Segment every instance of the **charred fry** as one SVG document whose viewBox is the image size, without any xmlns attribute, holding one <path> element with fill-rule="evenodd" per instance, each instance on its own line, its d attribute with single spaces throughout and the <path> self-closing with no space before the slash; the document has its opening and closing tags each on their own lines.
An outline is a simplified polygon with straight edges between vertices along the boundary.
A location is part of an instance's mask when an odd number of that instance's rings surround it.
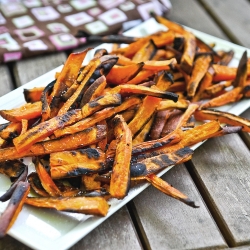
<svg viewBox="0 0 250 250">
<path fill-rule="evenodd" d="M 28 195 L 30 188 L 29 183 L 20 181 L 17 186 L 13 194 L 12 195 L 7 207 L 3 213 L 0 218 L 0 238 L 4 237 L 9 229 L 15 221 L 22 208 L 27 195 Z"/>
<path fill-rule="evenodd" d="M 165 181 L 161 179 L 161 178 L 154 174 L 150 174 L 145 177 L 148 182 L 149 182 L 155 187 L 167 195 L 173 198 L 177 199 L 190 206 L 196 208 L 200 207 L 198 206 L 185 195 L 178 190 L 173 187 Z"/>
<path fill-rule="evenodd" d="M 104 216 L 107 214 L 109 206 L 107 202 L 104 198 L 98 197 L 43 197 L 39 198 L 26 198 L 25 203 L 33 206 L 47 208 L 53 208 L 60 211 L 66 211 L 70 212 L 88 214 L 100 216 Z"/>
<path fill-rule="evenodd" d="M 132 148 L 132 135 L 130 130 L 126 123 L 121 116 L 117 116 L 112 120 L 115 125 L 114 131 L 117 142 L 116 145 L 116 152 L 114 160 L 114 163 L 111 176 L 110 185 L 110 192 L 111 196 L 116 198 L 121 199 L 125 197 L 127 193 L 129 188 L 130 174 L 130 163 Z"/>
</svg>

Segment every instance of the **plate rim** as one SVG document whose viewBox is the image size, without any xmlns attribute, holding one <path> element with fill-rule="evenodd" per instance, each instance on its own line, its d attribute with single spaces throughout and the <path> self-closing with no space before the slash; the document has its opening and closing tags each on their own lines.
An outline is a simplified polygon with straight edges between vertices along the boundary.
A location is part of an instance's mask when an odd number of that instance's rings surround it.
<svg viewBox="0 0 250 250">
<path fill-rule="evenodd" d="M 122 200 L 117 205 L 114 210 L 110 209 L 106 217 L 99 218 L 97 219 L 93 219 L 93 224 L 88 228 L 86 232 L 81 231 L 87 228 L 83 225 L 86 221 L 80 222 L 71 230 L 54 240 L 49 241 L 49 245 L 47 245 L 41 248 L 40 244 L 36 242 L 25 239 L 27 238 L 19 237 L 15 230 L 15 223 L 8 233 L 11 236 L 26 245 L 33 248 L 42 249 L 62 249 L 66 249 L 72 246 L 84 237 L 103 222 L 107 219 L 118 210 L 138 195 L 145 189 L 151 185 L 147 183 L 140 186 L 135 190 L 131 190 L 129 194 Z M 25 88 L 31 88 L 35 86 L 44 86 L 54 79 L 53 78 L 56 72 L 61 71 L 63 64 L 50 71 L 25 84 L 8 93 L 0 98 L 0 108 L 2 109 L 7 107 L 12 108 L 16 106 L 20 106 L 24 101 L 23 95 L 20 95 Z M 224 47 L 234 49 L 235 53 L 234 59 L 239 60 L 242 54 L 246 49 L 250 54 L 250 50 L 247 48 L 222 39 L 205 33 L 185 26 L 183 27 L 188 30 L 194 33 L 194 35 L 207 42 L 213 42 L 220 45 Z M 242 113 L 250 107 L 250 100 L 244 100 L 244 103 L 241 101 L 229 107 L 230 112 L 232 110 L 234 114 L 238 115 Z M 130 34 L 138 31 L 138 27 L 142 25 L 152 25 L 155 27 L 163 28 L 155 20 L 151 18 L 140 25 L 134 28 L 125 34 Z M 161 176 L 167 172 L 172 168 L 170 167 L 158 174 Z M 96 49 L 100 47 L 106 46 L 106 44 L 103 44 L 95 48 Z M 1 118 L 0 123 L 6 120 Z M 9 106 L 10 102 L 13 106 Z M 201 142 L 197 147 L 196 148 L 202 144 Z M 94 53 L 94 50 L 91 52 Z"/>
</svg>

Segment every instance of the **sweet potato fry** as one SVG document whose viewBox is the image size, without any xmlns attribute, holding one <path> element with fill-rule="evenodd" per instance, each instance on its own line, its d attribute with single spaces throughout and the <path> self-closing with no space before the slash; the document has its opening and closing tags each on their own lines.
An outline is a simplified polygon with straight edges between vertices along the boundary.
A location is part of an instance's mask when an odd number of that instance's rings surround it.
<svg viewBox="0 0 250 250">
<path fill-rule="evenodd" d="M 206 88 L 204 91 L 206 95 L 206 97 L 210 97 L 210 98 L 215 96 L 222 91 L 228 87 L 232 86 L 232 81 L 224 81 L 219 83 L 218 83 Z"/>
<path fill-rule="evenodd" d="M 84 70 L 84 77 L 81 82 L 81 83 L 77 89 L 73 94 L 63 105 L 58 112 L 58 115 L 60 115 L 64 114 L 70 109 L 77 99 L 82 92 L 84 88 L 87 84 L 90 78 L 100 63 L 100 60 L 96 60 L 94 61 L 92 60 Z"/>
<path fill-rule="evenodd" d="M 250 122 L 249 120 L 242 117 L 237 116 L 228 112 L 224 112 L 216 110 L 196 110 L 194 114 L 196 120 L 202 121 L 205 120 L 217 120 L 221 122 L 221 123 L 225 123 L 234 126 L 241 126 L 243 131 L 248 132 L 250 132 Z"/>
<path fill-rule="evenodd" d="M 108 55 L 108 51 L 104 48 L 100 48 L 102 49 L 96 49 L 94 53 L 94 58 L 99 58 L 105 55 Z"/>
<path fill-rule="evenodd" d="M 124 85 L 121 85 L 117 86 L 108 92 L 111 94 L 117 93 L 124 94 L 129 93 L 145 95 L 152 96 L 156 97 L 169 99 L 174 101 L 175 103 L 178 99 L 178 95 L 174 93 L 166 91 L 160 91 L 160 90 L 147 87 L 143 86 L 133 85 L 128 84 Z"/>
<path fill-rule="evenodd" d="M 214 86 L 212 84 L 214 71 L 212 67 L 211 66 L 205 74 L 199 85 L 199 87 L 195 95 L 192 99 L 192 102 L 196 102 L 202 99 L 207 97 L 207 95 L 204 95 L 204 93 L 210 86 Z"/>
<path fill-rule="evenodd" d="M 166 145 L 159 147 L 151 153 L 151 152 L 147 153 L 147 152 L 140 156 L 137 156 L 138 160 L 143 159 L 154 156 L 162 154 L 164 154 L 176 151 L 176 150 L 181 149 L 185 147 L 189 147 L 194 145 L 200 142 L 210 138 L 214 136 L 221 130 L 222 130 L 220 123 L 214 120 L 209 122 L 199 125 L 191 129 L 184 131 L 182 135 L 181 141 L 175 144 L 171 145 Z"/>
<path fill-rule="evenodd" d="M 4 139 L 0 137 L 0 148 L 4 148 L 7 144 L 7 141 Z"/>
<path fill-rule="evenodd" d="M 194 97 L 198 88 L 200 82 L 206 73 L 212 61 L 212 56 L 209 54 L 202 54 L 195 59 L 193 68 L 190 79 L 187 84 L 187 94 L 190 98 Z"/>
<path fill-rule="evenodd" d="M 80 149 L 72 151 L 67 151 L 59 152 L 51 154 L 50 159 L 50 167 L 51 177 L 54 179 L 58 179 L 68 177 L 74 177 L 79 175 L 97 172 L 105 169 L 105 155 L 102 151 L 97 149 L 88 148 L 86 149 Z"/>
<path fill-rule="evenodd" d="M 213 98 L 200 106 L 201 109 L 204 109 L 213 107 L 217 107 L 225 105 L 230 103 L 235 102 L 241 99 L 242 97 L 242 93 L 241 95 L 242 89 L 242 87 L 236 87 L 229 91 L 225 92 L 225 93 Z"/>
<path fill-rule="evenodd" d="M 123 84 L 127 83 L 127 82 L 135 77 L 141 70 L 144 64 L 143 62 L 140 62 L 136 64 L 132 64 L 124 66 L 115 65 L 110 71 L 106 78 L 109 83 L 112 84 L 116 85 Z"/>
<path fill-rule="evenodd" d="M 169 29 L 172 30 L 177 33 L 182 34 L 182 35 L 186 33 L 186 30 L 180 25 L 176 23 L 172 22 L 169 20 L 163 17 L 158 15 L 152 14 L 153 16 L 156 20 L 158 22 L 164 25 Z"/>
<path fill-rule="evenodd" d="M 145 43 L 151 39 L 149 36 L 147 37 L 145 37 L 141 38 L 134 42 L 130 44 L 126 47 L 124 48 L 120 48 L 116 50 L 111 52 L 111 54 L 121 54 L 131 59 L 134 55 Z"/>
<path fill-rule="evenodd" d="M 130 163 L 132 148 L 132 135 L 130 130 L 125 121 L 124 121 L 122 116 L 117 115 L 113 120 L 114 126 L 114 133 L 117 141 L 116 146 L 116 152 L 114 160 L 114 164 L 112 170 L 111 178 L 110 183 L 110 192 L 111 196 L 120 199 L 124 198 L 127 194 L 129 188 L 130 178 Z"/>
<path fill-rule="evenodd" d="M 173 100 L 162 100 L 160 103 L 157 108 L 157 111 L 160 111 L 170 109 L 187 109 L 190 104 L 190 102 L 188 100 L 184 99 L 180 99 L 176 102 L 171 101 Z"/>
<path fill-rule="evenodd" d="M 106 79 L 107 78 L 103 75 L 102 75 L 94 81 L 84 93 L 80 104 L 80 107 L 82 107 L 87 103 L 92 100 L 95 99 L 103 94 L 103 92 L 107 84 Z"/>
<path fill-rule="evenodd" d="M 133 55 L 132 60 L 133 61 L 138 63 L 146 61 L 151 60 L 155 54 L 157 50 L 157 48 L 152 39 L 151 39 L 147 42 Z"/>
<path fill-rule="evenodd" d="M 174 92 L 175 93 L 180 92 L 184 93 L 186 90 L 186 82 L 184 81 L 177 81 L 175 82 L 170 86 L 169 87 L 167 90 L 170 92 Z"/>
<path fill-rule="evenodd" d="M 185 71 L 188 74 L 190 74 L 193 66 L 193 62 L 195 57 L 196 43 L 196 39 L 194 35 L 192 33 L 188 32 L 187 34 L 187 31 L 184 35 L 185 40 L 184 43 L 184 49 L 183 54 L 181 58 L 180 65 L 181 69 Z"/>
<path fill-rule="evenodd" d="M 50 101 L 49 104 L 51 105 L 52 103 L 51 109 L 52 115 L 48 115 L 51 117 L 55 116 L 57 113 L 59 108 L 58 104 L 58 100 L 63 93 L 72 85 L 77 78 L 79 73 L 80 68 L 85 57 L 87 53 L 90 49 L 89 48 L 79 53 L 71 53 L 68 58 L 64 65 L 64 66 L 61 72 L 57 78 L 56 82 L 53 88 L 52 92 L 49 97 Z"/>
<path fill-rule="evenodd" d="M 20 133 L 21 134 L 25 133 L 28 129 L 28 120 L 24 119 L 23 118 L 21 122 L 22 128 L 22 129 Z"/>
<path fill-rule="evenodd" d="M 41 116 L 42 110 L 42 104 L 39 100 L 38 102 L 32 103 L 27 103 L 20 107 L 9 110 L 0 110 L 0 115 L 5 119 L 12 122 L 21 122 L 22 119 L 25 119 L 29 120 Z"/>
<path fill-rule="evenodd" d="M 164 110 L 160 111 L 157 111 L 152 125 L 151 128 L 149 138 L 150 136 L 151 140 L 159 139 L 161 135 L 162 130 L 165 124 L 171 113 L 171 111 L 169 110 Z M 159 106 L 158 107 L 159 109 Z"/>
<path fill-rule="evenodd" d="M 35 87 L 31 89 L 24 89 L 23 91 L 25 100 L 27 103 L 31 103 L 40 101 L 42 93 L 44 89 L 44 87 Z"/>
<path fill-rule="evenodd" d="M 108 142 L 108 130 L 109 132 L 107 121 L 105 120 L 98 122 L 97 125 L 102 125 L 106 127 L 107 128 L 107 132 L 105 137 L 101 140 L 97 142 L 97 148 L 101 149 L 102 151 L 106 151 Z"/>
<path fill-rule="evenodd" d="M 34 192 L 40 196 L 44 197 L 48 197 L 49 195 L 45 190 L 42 185 L 37 173 L 35 172 L 33 172 L 29 174 L 27 180 L 28 178 L 28 182 L 29 182 L 31 187 Z"/>
<path fill-rule="evenodd" d="M 42 121 L 45 121 L 49 119 L 51 115 L 51 111 L 50 104 L 51 100 L 50 94 L 56 82 L 56 80 L 54 80 L 48 84 L 44 89 L 41 95 L 42 109 Z M 57 100 L 60 98 L 54 98 Z"/>
<path fill-rule="evenodd" d="M 163 169 L 171 166 L 174 165 L 185 162 L 185 161 L 189 160 L 193 153 L 193 152 L 194 151 L 187 147 L 184 147 L 171 152 L 164 154 L 160 154 L 155 156 L 144 158 L 143 154 L 142 157 L 144 159 L 139 162 L 133 163 L 131 165 L 131 177 L 146 176 L 152 173 L 156 173 Z"/>
<path fill-rule="evenodd" d="M 79 149 L 75 150 L 58 152 L 50 154 L 50 166 L 56 167 L 57 166 L 75 163 L 78 162 L 82 162 L 82 163 L 93 160 L 97 163 L 101 164 L 105 162 L 105 156 L 104 152 L 99 149 L 89 148 L 85 148 L 87 149 Z"/>
<path fill-rule="evenodd" d="M 198 53 L 200 54 L 205 53 L 210 53 L 212 56 L 214 61 L 217 62 L 221 60 L 221 55 L 219 55 L 217 51 L 215 51 L 212 45 L 213 44 L 208 44 L 204 42 L 204 41 L 197 37 L 196 36 L 197 52 Z"/>
<path fill-rule="evenodd" d="M 224 65 L 228 65 L 230 63 L 234 56 L 234 51 L 232 50 L 230 50 L 226 52 L 223 52 L 223 56 L 222 54 L 220 59 L 217 63 L 217 64 Z"/>
<path fill-rule="evenodd" d="M 212 67 L 214 69 L 214 73 L 213 80 L 215 82 L 223 81 L 234 80 L 236 76 L 237 68 L 235 67 L 230 67 L 225 65 L 213 64 Z"/>
<path fill-rule="evenodd" d="M 5 140 L 8 141 L 10 141 L 19 135 L 20 135 L 22 129 L 22 125 L 21 122 L 13 122 L 6 124 L 5 128 L 3 128 L 0 132 L 0 137 Z"/>
<path fill-rule="evenodd" d="M 84 119 L 70 126 L 64 127 L 66 128 L 59 129 L 54 132 L 54 135 L 57 137 L 68 134 L 72 134 L 92 126 L 99 122 L 103 120 L 111 117 L 115 115 L 120 112 L 132 107 L 133 106 L 138 104 L 142 101 L 138 98 L 136 97 L 132 97 L 130 98 L 129 98 L 120 105 L 116 107 L 112 107 L 106 108 L 93 114 L 91 117 L 84 118 Z"/>
<path fill-rule="evenodd" d="M 83 106 L 81 110 L 82 112 L 82 118 L 84 118 L 105 107 L 111 106 L 115 106 L 120 105 L 122 101 L 121 99 L 121 95 L 119 94 L 106 94 L 104 95 L 99 97 L 89 102 L 85 105 Z"/>
<path fill-rule="evenodd" d="M 149 133 L 154 120 L 154 115 L 151 116 L 151 117 L 146 123 L 137 135 L 133 138 L 132 145 L 136 145 L 145 141 Z"/>
<path fill-rule="evenodd" d="M 28 167 L 26 166 L 23 171 L 20 175 L 12 184 L 8 190 L 1 196 L 0 197 L 0 201 L 3 202 L 4 202 L 10 199 L 17 186 L 21 181 L 24 182 L 25 182 L 28 174 Z"/>
<path fill-rule="evenodd" d="M 236 87 L 242 87 L 242 88 L 246 85 L 247 75 L 247 66 L 248 60 L 247 55 L 247 51 L 245 51 L 242 56 L 239 62 L 239 63 L 236 74 L 235 80 L 233 81 L 233 85 Z"/>
<path fill-rule="evenodd" d="M 142 142 L 136 145 L 133 145 L 132 152 L 132 156 L 146 152 L 153 151 L 157 148 L 162 146 L 167 145 L 169 146 L 177 143 L 182 139 L 182 135 L 183 133 L 181 129 L 177 129 L 167 135 L 158 139 L 153 140 L 149 141 Z"/>
<path fill-rule="evenodd" d="M 199 108 L 199 105 L 195 103 L 191 103 L 185 111 L 183 115 L 182 115 L 178 121 L 178 123 L 176 125 L 176 129 L 180 128 L 186 124 L 195 111 L 196 110 Z"/>
<path fill-rule="evenodd" d="M 173 76 L 169 72 L 164 70 L 165 71 L 159 71 L 155 77 L 154 79 L 156 87 L 161 90 L 165 91 L 168 90 L 168 89 L 174 82 Z"/>
<path fill-rule="evenodd" d="M 169 184 L 165 181 L 156 175 L 154 174 L 150 174 L 145 176 L 146 180 L 159 190 L 167 195 L 180 201 L 192 207 L 197 208 L 200 206 L 195 205 L 194 201 L 190 200 L 188 197 L 178 190 L 173 187 L 173 186 Z"/>
<path fill-rule="evenodd" d="M 65 136 L 62 138 L 58 138 L 44 141 L 33 144 L 28 150 L 20 153 L 17 151 L 15 147 L 9 147 L 0 149 L 0 162 L 4 161 L 9 160 L 19 159 L 23 157 L 34 156 L 44 155 L 56 152 L 67 150 L 71 150 L 75 149 L 94 144 L 95 143 L 102 139 L 106 136 L 106 127 L 102 125 L 96 125 L 98 126 L 88 128 L 77 133 L 72 134 Z"/>
<path fill-rule="evenodd" d="M 33 198 L 26 198 L 25 203 L 30 205 L 33 206 L 47 208 L 53 208 L 59 211 L 65 211 L 77 213 L 89 214 L 99 216 L 104 216 L 107 214 L 109 206 L 107 202 L 104 198 L 100 197 L 43 197 L 35 198 L 31 197 Z"/>
<path fill-rule="evenodd" d="M 152 116 L 161 100 L 160 98 L 150 96 L 146 96 L 143 101 L 136 113 L 133 119 L 129 122 L 128 126 L 131 132 L 132 136 L 134 138 L 141 129 L 148 121 Z"/>
<path fill-rule="evenodd" d="M 97 180 L 95 180 L 95 179 L 97 175 L 98 174 L 92 174 L 90 175 L 83 175 L 81 179 L 83 185 L 85 190 L 89 191 L 96 190 L 100 190 L 101 188 L 101 182 Z"/>
<path fill-rule="evenodd" d="M 155 71 L 168 70 L 170 70 L 171 66 L 175 65 L 177 62 L 175 58 L 173 58 L 168 60 L 154 61 L 152 60 L 148 61 L 144 61 L 143 69 Z"/>
<path fill-rule="evenodd" d="M 105 170 L 105 165 L 96 160 L 89 161 L 89 160 L 86 162 L 77 162 L 75 161 L 74 163 L 56 166 L 51 166 L 51 170 L 50 168 L 51 173 L 51 177 L 54 179 L 59 179 L 75 177 L 87 174 L 96 173 Z"/>
<path fill-rule="evenodd" d="M 143 72 L 148 72 L 153 75 L 153 71 L 169 70 L 171 67 L 177 63 L 175 58 L 171 58 L 168 60 L 144 60 L 143 63 L 142 69 L 145 69 L 148 70 Z M 143 61 L 137 62 L 135 62 L 128 58 L 122 55 L 119 55 L 118 64 L 119 65 L 125 66 L 138 65 L 138 63 L 140 63 Z M 138 74 L 140 74 L 141 71 L 135 76 L 136 78 Z M 145 80 L 145 79 L 146 78 L 142 79 Z M 131 81 L 133 80 L 132 78 Z"/>
<path fill-rule="evenodd" d="M 26 168 L 26 166 L 22 161 L 18 160 L 5 160 L 7 161 L 0 162 L 0 173 L 6 175 L 10 177 L 18 178 L 24 171 Z"/>
<path fill-rule="evenodd" d="M 249 98 L 250 96 L 250 83 L 249 80 L 246 84 L 246 87 L 245 85 L 242 91 L 243 96 L 247 98 Z"/>
<path fill-rule="evenodd" d="M 217 121 L 211 121 L 197 126 L 192 129 L 184 131 L 182 139 L 180 142 L 181 145 L 186 146 L 192 146 L 196 144 L 212 137 L 213 137 L 214 134 L 221 130 L 222 130 L 220 123 Z M 195 115 L 197 111 L 197 109 L 194 114 Z"/>
<path fill-rule="evenodd" d="M 29 192 L 30 188 L 29 184 L 26 182 L 24 182 L 20 181 L 12 195 L 7 207 L 3 213 L 0 218 L 0 238 L 4 237 L 9 229 L 14 223 L 18 215 L 22 209 L 25 199 Z"/>
<path fill-rule="evenodd" d="M 47 121 L 43 122 L 36 126 L 28 130 L 28 131 L 13 139 L 13 142 L 18 152 L 24 151 L 30 148 L 30 146 L 37 142 L 42 140 L 51 135 L 56 130 L 59 128 L 63 128 L 65 126 L 73 123 L 81 119 L 82 115 L 81 110 L 72 110 L 62 115 L 57 116 Z"/>
<path fill-rule="evenodd" d="M 156 33 L 157 34 L 150 35 L 150 37 L 153 41 L 157 48 L 160 48 L 164 46 L 172 44 L 175 38 L 175 34 L 173 30 L 169 29 L 169 30 Z M 159 51 L 159 50 L 160 49 L 156 50 Z"/>
<path fill-rule="evenodd" d="M 155 71 L 154 70 L 150 70 L 144 69 L 142 68 L 140 72 L 133 78 L 125 83 L 127 84 L 125 85 L 137 85 L 142 83 L 148 80 L 149 78 L 154 76 L 155 75 Z"/>
<path fill-rule="evenodd" d="M 178 109 L 173 109 L 166 122 L 165 123 L 161 133 L 161 137 L 163 137 L 175 130 L 178 123 L 182 116 L 183 116 L 184 110 Z"/>
<path fill-rule="evenodd" d="M 54 182 L 51 177 L 42 164 L 39 160 L 38 157 L 35 162 L 35 165 L 36 171 L 40 180 L 41 184 L 48 194 L 53 197 L 61 196 L 61 193 L 59 189 Z"/>
</svg>

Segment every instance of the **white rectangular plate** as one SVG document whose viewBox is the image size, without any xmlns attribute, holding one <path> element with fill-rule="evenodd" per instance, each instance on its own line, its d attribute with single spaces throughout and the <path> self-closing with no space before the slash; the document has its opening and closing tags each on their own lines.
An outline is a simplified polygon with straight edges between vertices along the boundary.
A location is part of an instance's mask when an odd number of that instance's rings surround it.
<svg viewBox="0 0 250 250">
<path fill-rule="evenodd" d="M 35 208 L 25 205 L 13 226 L 9 231 L 8 234 L 30 247 L 36 249 L 58 249 L 56 250 L 67 249 L 73 245 L 82 238 L 99 225 L 105 220 L 146 188 L 149 184 L 145 184 L 132 189 L 129 193 L 127 197 L 120 201 L 115 200 L 111 202 L 111 206 L 108 214 L 105 218 L 93 217 L 77 214 L 58 212 L 52 210 Z M 24 104 L 23 90 L 24 88 L 28 89 L 36 86 L 45 86 L 54 79 L 55 73 L 61 71 L 62 66 L 57 68 L 30 82 L 23 86 L 0 98 L 0 109 L 10 109 Z M 189 29 L 191 31 L 201 39 L 208 43 L 216 43 L 215 49 L 221 49 L 226 50 L 233 49 L 235 52 L 235 58 L 231 64 L 237 66 L 243 52 L 248 49 L 206 34 L 201 32 Z M 127 35 L 136 36 L 140 36 L 149 35 L 148 31 L 155 32 L 164 28 L 153 20 L 155 19 L 151 19 L 126 33 Z M 222 108 L 234 114 L 238 115 L 250 107 L 250 100 L 244 100 L 232 105 L 228 105 Z M 0 174 L 0 196 L 8 189 L 10 182 L 6 177 Z M 8 202 L 0 204 L 0 213 L 3 212 Z M 98 47 L 111 48 L 108 43 Z M 168 168 L 160 173 L 160 176 L 166 172 L 171 168 Z M 88 56 L 88 59 L 92 57 L 92 51 Z M 0 123 L 4 123 L 4 120 L 0 118 Z M 31 163 L 29 168 L 32 168 Z"/>
</svg>

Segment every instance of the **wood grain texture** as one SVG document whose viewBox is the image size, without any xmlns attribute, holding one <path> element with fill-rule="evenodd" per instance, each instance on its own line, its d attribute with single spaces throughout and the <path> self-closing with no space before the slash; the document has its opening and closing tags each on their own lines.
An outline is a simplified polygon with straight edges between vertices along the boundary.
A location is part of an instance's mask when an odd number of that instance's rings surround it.
<svg viewBox="0 0 250 250">
<path fill-rule="evenodd" d="M 70 250 L 78 250 L 82 249 L 87 250 L 99 249 L 106 250 L 125 250 L 129 249 L 138 250 L 142 248 L 136 234 L 132 223 L 127 210 L 126 207 L 124 207 L 118 211 L 107 220 L 85 237 L 72 247 Z"/>
<path fill-rule="evenodd" d="M 239 45 L 240 44 L 249 48 L 250 46 L 249 34 L 250 30 L 250 6 L 249 1 L 245 0 L 236 0 L 238 1 L 232 0 L 223 1 L 211 0 L 201 0 L 201 2 L 205 4 L 211 11 L 220 21 L 224 27 L 235 39 L 239 41 Z"/>
<path fill-rule="evenodd" d="M 250 194 L 250 182 L 249 178 L 250 174 L 249 163 L 249 150 L 237 134 L 233 134 L 222 137 L 211 139 L 206 142 L 196 150 L 192 160 L 193 165 L 192 172 L 199 188 L 203 190 L 203 196 L 211 210 L 223 234 L 230 246 L 237 246 L 250 243 L 250 208 L 249 204 Z"/>
<path fill-rule="evenodd" d="M 38 77 L 59 66 L 63 64 L 67 58 L 67 56 L 65 53 L 61 52 L 62 53 L 56 53 L 54 54 L 41 56 L 28 59 L 16 62 L 13 68 L 15 78 L 17 86 L 21 86 Z"/>
<path fill-rule="evenodd" d="M 193 0 L 189 1 L 185 0 L 173 0 L 175 1 L 171 1 L 171 3 L 173 7 L 171 11 L 167 16 L 169 19 L 189 27 L 206 33 L 223 39 L 228 40 L 227 36 L 226 36 L 216 24 L 214 21 L 198 3 L 198 2 Z"/>
<path fill-rule="evenodd" d="M 228 248 L 228 249 L 239 250 L 249 250 L 250 249 L 250 245 L 247 245 L 245 246 L 236 247 L 232 248 Z"/>
<path fill-rule="evenodd" d="M 201 208 L 194 209 L 184 204 L 165 195 L 153 187 L 151 186 L 133 200 L 138 214 L 141 225 L 146 235 L 149 246 L 148 248 L 157 250 L 162 249 L 184 249 L 219 248 L 227 246 L 222 237 L 215 223 L 211 217 L 193 183 L 189 174 L 184 165 L 177 165 L 164 175 L 163 179 L 176 188 L 188 195 L 190 199 L 194 200 Z"/>
<path fill-rule="evenodd" d="M 14 89 L 14 85 L 13 84 L 10 76 L 9 71 L 6 65 L 1 65 L 0 68 L 0 74 L 1 78 L 0 87 L 0 96 L 2 96 L 6 94 L 12 90 Z"/>
</svg>

